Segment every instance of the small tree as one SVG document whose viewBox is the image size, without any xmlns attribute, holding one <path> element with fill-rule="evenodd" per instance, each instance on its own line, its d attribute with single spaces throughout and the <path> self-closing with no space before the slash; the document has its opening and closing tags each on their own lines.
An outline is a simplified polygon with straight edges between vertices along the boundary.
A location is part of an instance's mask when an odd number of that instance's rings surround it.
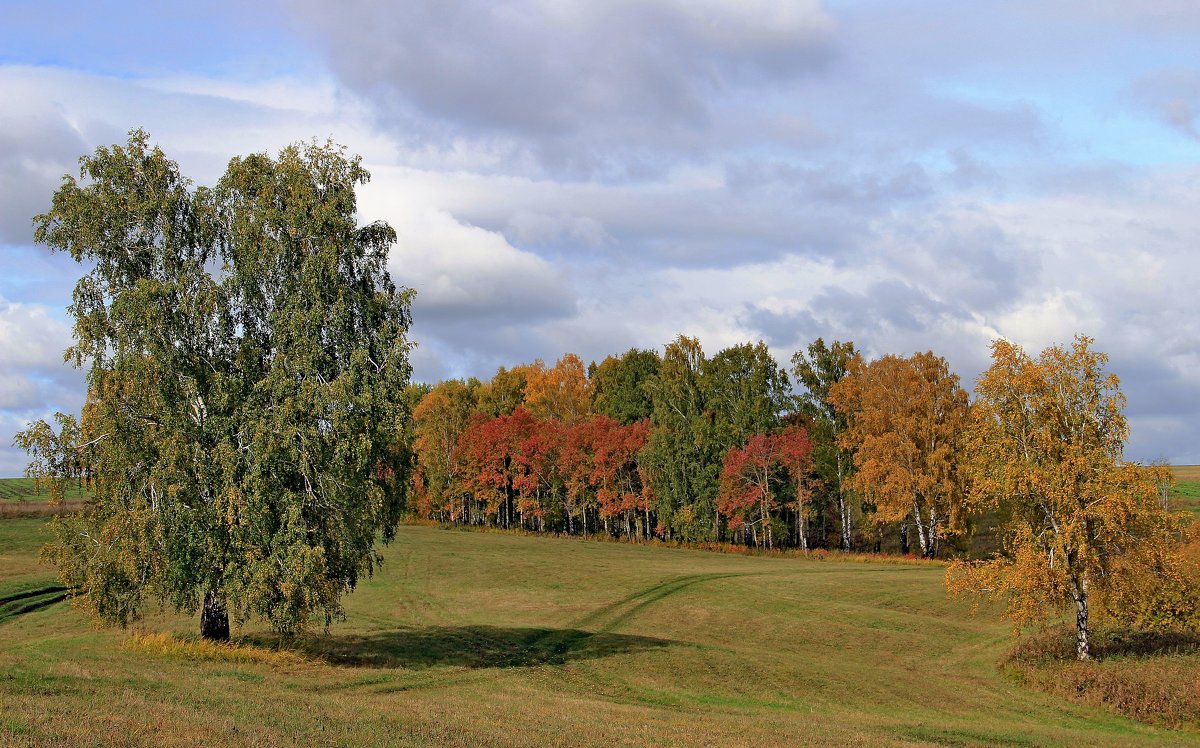
<svg viewBox="0 0 1200 748">
<path fill-rule="evenodd" d="M 74 480 L 82 487 L 84 477 L 89 473 L 87 453 L 91 445 L 82 443 L 82 434 L 78 421 L 73 415 L 58 412 L 53 416 L 59 427 L 58 431 L 41 418 L 14 435 L 13 445 L 25 450 L 32 459 L 25 471 L 26 477 L 34 480 L 34 493 L 40 493 L 43 485 L 48 486 L 51 503 L 59 503 L 64 499 L 67 482 Z"/>
<path fill-rule="evenodd" d="M 80 180 L 65 176 L 48 212 L 35 218 L 35 239 L 76 259 L 88 268 L 73 292 L 74 345 L 66 354 L 77 366 L 89 365 L 89 425 L 96 476 L 93 500 L 82 515 L 58 519 L 48 554 L 81 603 L 104 621 L 124 625 L 139 616 L 148 597 L 190 613 L 202 608 L 200 631 L 205 638 L 229 638 L 229 613 L 239 620 L 257 613 L 284 635 L 342 613 L 340 598 L 381 561 L 374 544 L 391 538 L 402 504 L 408 459 L 398 449 L 408 417 L 401 394 L 407 383 L 411 292 L 395 288 L 384 265 L 395 233 L 384 223 L 356 226 L 355 187 L 369 178 L 359 161 L 332 144 L 290 146 L 274 158 L 261 154 L 233 159 L 216 189 L 195 188 L 142 131 L 133 131 L 127 145 L 101 149 L 81 160 Z"/>
<path fill-rule="evenodd" d="M 1008 616 L 1018 625 L 1045 620 L 1066 608 L 1074 608 L 1077 658 L 1088 660 L 1092 601 L 1127 594 L 1177 540 L 1177 520 L 1161 509 L 1156 472 L 1122 460 L 1128 430 L 1117 376 L 1104 372 L 1107 356 L 1091 349 L 1092 339 L 1080 335 L 1072 347 L 1050 346 L 1035 360 L 1009 341 L 999 340 L 992 345 L 993 363 L 976 384 L 977 399 L 968 438 L 969 469 L 973 481 L 968 503 L 972 509 L 996 508 L 1008 517 L 1004 556 L 982 563 L 955 562 L 946 578 L 951 592 L 983 591 L 1006 599 Z"/>
</svg>

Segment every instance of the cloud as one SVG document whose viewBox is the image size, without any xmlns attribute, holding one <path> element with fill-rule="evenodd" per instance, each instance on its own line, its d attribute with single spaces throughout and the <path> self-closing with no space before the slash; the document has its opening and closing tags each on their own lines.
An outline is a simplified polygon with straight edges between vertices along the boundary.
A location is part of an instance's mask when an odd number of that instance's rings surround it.
<svg viewBox="0 0 1200 748">
<path fill-rule="evenodd" d="M 87 150 L 87 145 L 80 133 L 50 107 L 33 107 L 32 111 L 22 112 L 8 108 L 0 114 L 0 244 L 26 244 L 33 240 L 32 216 L 49 209 L 49 197 L 65 172 L 73 171 L 78 157 Z"/>
<path fill-rule="evenodd" d="M 1158 71 L 1137 80 L 1129 87 L 1128 96 L 1134 104 L 1149 110 L 1165 124 L 1192 139 L 1200 141 L 1198 122 L 1200 115 L 1200 70 L 1176 70 L 1172 71 Z"/>
<path fill-rule="evenodd" d="M 199 47 L 159 64 L 142 52 L 108 57 L 116 71 L 85 69 L 84 57 L 33 59 L 11 44 L 21 65 L 0 66 L 0 91 L 11 126 L 0 154 L 0 184 L 27 184 L 44 199 L 75 156 L 143 124 L 200 184 L 214 181 L 230 156 L 328 135 L 362 154 L 375 179 L 359 194 L 362 220 L 387 219 L 401 236 L 389 265 L 398 282 L 417 288 L 414 361 L 419 379 L 490 374 L 496 367 L 575 351 L 588 359 L 636 346 L 659 347 L 680 332 L 699 336 L 708 351 L 762 337 L 781 362 L 817 336 L 853 341 L 873 355 L 931 349 L 946 356 L 968 385 L 987 364 L 987 342 L 1003 334 L 1034 351 L 1081 331 L 1095 335 L 1124 381 L 1134 430 L 1130 456 L 1200 460 L 1200 328 L 1189 280 L 1200 273 L 1192 248 L 1199 226 L 1200 174 L 1194 168 L 1199 56 L 1189 32 L 1200 18 L 1189 3 L 934 1 L 917 14 L 880 0 L 850 3 L 526 1 L 333 5 L 291 0 L 267 40 L 274 64 L 242 66 L 247 28 L 214 37 L 208 65 L 189 64 Z M 24 246 L 8 246 L 0 294 L 29 308 L 66 306 L 74 272 Z M 9 399 L 57 397 L 47 370 L 27 367 L 0 372 Z M 0 242 L 26 243 L 29 216 L 0 217 Z M 19 193 L 0 204 L 29 213 Z M 66 331 L 40 328 L 47 340 Z"/>
<path fill-rule="evenodd" d="M 83 373 L 63 363 L 63 350 L 70 341 L 70 330 L 43 305 L 10 302 L 0 296 L 0 476 L 20 475 L 27 461 L 23 453 L 11 447 L 11 436 L 36 418 L 47 418 L 57 410 L 79 413 L 84 398 Z"/>
<path fill-rule="evenodd" d="M 503 325 L 535 322 L 547 318 L 569 316 L 574 310 L 574 301 L 563 277 L 537 255 L 514 248 L 501 235 L 458 222 L 446 212 L 431 209 L 390 213 L 395 220 L 399 240 L 389 255 L 389 269 L 396 282 L 419 289 L 413 312 L 423 324 L 434 327 L 465 322 L 475 326 L 485 323 Z"/>
<path fill-rule="evenodd" d="M 403 140 L 417 130 L 423 139 L 447 143 L 457 136 L 488 141 L 510 150 L 509 158 L 523 153 L 557 174 L 631 173 L 658 160 L 648 146 L 676 153 L 702 147 L 720 97 L 794 79 L 826 65 L 833 54 L 830 41 L 835 23 L 817 2 L 687 3 L 675 1 L 592 3 L 550 1 L 445 3 L 426 1 L 384 5 L 359 2 L 337 6 L 304 0 L 291 3 L 342 82 L 377 106 L 383 121 Z"/>
</svg>

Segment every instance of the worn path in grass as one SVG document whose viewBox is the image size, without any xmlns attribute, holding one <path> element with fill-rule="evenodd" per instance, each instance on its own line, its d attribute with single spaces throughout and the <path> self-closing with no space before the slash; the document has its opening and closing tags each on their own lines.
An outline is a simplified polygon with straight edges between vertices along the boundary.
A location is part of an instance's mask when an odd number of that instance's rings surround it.
<svg viewBox="0 0 1200 748">
<path fill-rule="evenodd" d="M 7 617 L 0 626 L 0 745 L 344 745 L 570 746 L 715 745 L 1200 745 L 1200 733 L 1158 729 L 1022 688 L 998 675 L 995 663 L 1008 645 L 1008 629 L 993 616 L 969 617 L 965 606 L 944 596 L 941 567 L 755 557 L 550 538 L 405 527 L 385 554 L 388 563 L 346 600 L 348 620 L 304 642 L 305 658 L 264 656 L 248 662 L 231 655 L 166 654 L 127 644 L 123 632 L 96 629 L 65 602 Z M 18 587 L 54 582 L 31 557 L 44 531 L 39 520 L 0 521 L 0 598 Z M 190 635 L 195 620 L 156 614 L 145 623 L 149 629 Z M 262 629 L 253 625 L 236 632 L 243 642 L 270 640 Z"/>
</svg>

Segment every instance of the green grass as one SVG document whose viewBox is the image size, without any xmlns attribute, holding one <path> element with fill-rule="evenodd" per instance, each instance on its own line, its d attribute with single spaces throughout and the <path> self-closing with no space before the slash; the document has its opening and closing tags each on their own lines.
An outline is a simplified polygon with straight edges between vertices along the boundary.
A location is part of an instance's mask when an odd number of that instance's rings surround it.
<svg viewBox="0 0 1200 748">
<path fill-rule="evenodd" d="M 0 620 L 0 745 L 530 745 L 634 746 L 649 745 L 1200 745 L 1200 732 L 1156 728 L 1020 686 L 1002 676 L 996 665 L 1010 645 L 1008 627 L 991 615 L 974 617 L 943 593 L 940 567 L 754 556 L 406 526 L 386 553 L 386 566 L 346 600 L 348 620 L 302 641 L 295 652 L 275 653 L 268 633 L 254 624 L 234 632 L 241 646 L 222 648 L 187 640 L 197 622 L 169 614 L 152 615 L 144 629 L 173 635 L 129 640 L 129 633 L 98 629 L 66 603 L 50 604 Z M 53 577 L 31 557 L 46 534 L 41 519 L 0 521 L 0 598 L 53 586 Z"/>
<path fill-rule="evenodd" d="M 40 492 L 35 491 L 34 479 L 30 478 L 0 478 L 0 503 L 7 502 L 49 502 L 50 494 L 48 487 L 43 486 Z M 87 492 L 79 488 L 75 482 L 70 482 L 64 493 L 64 501 L 79 501 L 87 498 Z"/>
<path fill-rule="evenodd" d="M 1172 466 L 1172 472 L 1176 480 L 1176 484 L 1172 492 L 1172 498 L 1180 508 L 1191 512 L 1200 520 L 1200 466 Z"/>
</svg>

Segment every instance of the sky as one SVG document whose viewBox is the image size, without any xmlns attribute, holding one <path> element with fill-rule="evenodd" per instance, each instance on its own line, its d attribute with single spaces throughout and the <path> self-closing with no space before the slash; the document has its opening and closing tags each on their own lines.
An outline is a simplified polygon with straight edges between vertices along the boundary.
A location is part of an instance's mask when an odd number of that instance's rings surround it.
<svg viewBox="0 0 1200 748">
<path fill-rule="evenodd" d="M 488 0 L 189 2 L 134 3 L 1 0 L 0 13 L 0 475 L 20 475 L 26 459 L 8 443 L 30 420 L 82 407 L 85 375 L 61 362 L 72 335 L 67 309 L 80 266 L 33 243 L 31 217 L 44 210 L 64 173 L 77 173 L 79 157 L 143 127 L 197 184 L 214 184 L 230 157 L 328 138 L 361 155 L 373 178 L 358 194 L 361 221 L 389 221 L 399 236 L 388 263 L 395 282 L 414 289 L 415 378 L 491 376 L 497 367 L 576 352 L 587 361 L 636 347 L 658 349 L 681 333 L 700 338 L 708 354 L 737 343 L 764 340 L 782 365 L 815 338 L 851 340 L 868 356 L 931 350 L 946 357 L 969 390 L 989 362 L 989 342 L 1003 336 L 1033 353 L 1085 333 L 1106 353 L 1128 399 L 1129 459 L 1200 464 L 1200 251 L 1200 4 L 1189 0 L 793 0 Z"/>
</svg>

